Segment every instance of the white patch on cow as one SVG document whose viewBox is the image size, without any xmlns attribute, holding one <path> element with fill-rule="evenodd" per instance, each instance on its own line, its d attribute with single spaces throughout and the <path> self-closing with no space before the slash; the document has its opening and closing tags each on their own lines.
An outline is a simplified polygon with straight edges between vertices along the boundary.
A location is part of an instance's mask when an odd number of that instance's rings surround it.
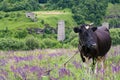
<svg viewBox="0 0 120 80">
<path fill-rule="evenodd" d="M 91 27 L 89 26 L 85 26 L 86 29 L 89 29 Z"/>
</svg>

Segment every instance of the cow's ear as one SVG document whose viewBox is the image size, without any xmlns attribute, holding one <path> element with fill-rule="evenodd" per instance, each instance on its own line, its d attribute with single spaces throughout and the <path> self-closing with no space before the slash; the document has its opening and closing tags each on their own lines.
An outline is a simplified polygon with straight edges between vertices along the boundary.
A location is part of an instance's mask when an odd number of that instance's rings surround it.
<svg viewBox="0 0 120 80">
<path fill-rule="evenodd" d="M 97 30 L 97 27 L 92 27 L 93 32 Z"/>
<path fill-rule="evenodd" d="M 76 27 L 73 29 L 75 33 L 81 32 L 79 31 L 81 30 L 77 27 Z"/>
</svg>

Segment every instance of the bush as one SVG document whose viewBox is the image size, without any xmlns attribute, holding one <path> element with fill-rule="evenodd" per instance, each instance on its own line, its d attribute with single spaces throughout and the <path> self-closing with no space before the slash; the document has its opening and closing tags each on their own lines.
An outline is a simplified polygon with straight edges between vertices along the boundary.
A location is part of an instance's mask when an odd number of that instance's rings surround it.
<svg viewBox="0 0 120 80">
<path fill-rule="evenodd" d="M 58 41 L 54 39 L 47 38 L 43 39 L 42 43 L 43 42 L 45 44 L 42 44 L 42 47 L 40 44 L 41 48 L 61 48 L 62 46 L 62 44 Z"/>
<path fill-rule="evenodd" d="M 119 28 L 120 23 L 119 19 L 111 19 L 109 22 L 110 29 L 111 28 Z"/>
<path fill-rule="evenodd" d="M 20 38 L 18 39 L 22 38 L 25 38 L 27 36 L 28 32 L 25 30 L 16 30 L 14 36 L 16 38 Z"/>
<path fill-rule="evenodd" d="M 3 50 L 21 50 L 25 49 L 25 45 L 24 42 L 16 39 L 10 38 L 1 38 L 0 41 L 0 49 Z"/>
<path fill-rule="evenodd" d="M 72 41 L 71 39 L 70 45 L 74 47 L 78 47 L 78 37 L 74 38 Z"/>
<path fill-rule="evenodd" d="M 114 28 L 116 29 L 110 29 L 110 33 L 112 40 L 112 45 L 116 45 L 120 44 L 120 29 L 118 28 Z"/>
<path fill-rule="evenodd" d="M 28 50 L 31 50 L 39 48 L 39 41 L 37 39 L 32 36 L 33 37 L 30 37 L 26 38 L 25 43 L 27 47 Z"/>
<path fill-rule="evenodd" d="M 7 26 L 4 30 L 0 30 L 0 36 L 1 38 L 10 37 L 12 36 L 12 31 L 9 30 Z"/>
</svg>

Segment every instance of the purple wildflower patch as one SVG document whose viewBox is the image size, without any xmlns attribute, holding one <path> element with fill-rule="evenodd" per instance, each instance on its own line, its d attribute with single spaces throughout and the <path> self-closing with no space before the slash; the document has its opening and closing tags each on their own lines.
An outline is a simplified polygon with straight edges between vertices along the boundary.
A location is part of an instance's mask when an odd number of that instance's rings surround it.
<svg viewBox="0 0 120 80">
<path fill-rule="evenodd" d="M 29 61 L 33 60 L 33 56 L 20 57 L 14 56 L 14 58 L 17 63 L 21 61 Z"/>
<path fill-rule="evenodd" d="M 59 77 L 70 76 L 70 71 L 68 69 L 64 68 L 60 68 L 59 71 Z"/>
<path fill-rule="evenodd" d="M 6 60 L 2 59 L 0 59 L 0 66 L 5 66 L 7 62 Z"/>
<path fill-rule="evenodd" d="M 76 69 L 82 68 L 82 65 L 79 63 L 81 62 L 73 61 L 73 65 L 77 68 Z"/>
</svg>

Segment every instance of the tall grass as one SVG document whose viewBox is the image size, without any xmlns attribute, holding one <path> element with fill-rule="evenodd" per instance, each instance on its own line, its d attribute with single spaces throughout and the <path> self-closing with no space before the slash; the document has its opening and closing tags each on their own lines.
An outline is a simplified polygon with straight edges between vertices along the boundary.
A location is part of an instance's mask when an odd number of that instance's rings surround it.
<svg viewBox="0 0 120 80">
<path fill-rule="evenodd" d="M 116 46 L 118 47 L 111 47 L 111 49 L 108 53 L 106 57 L 106 67 L 104 70 L 104 76 L 102 76 L 103 70 L 101 70 L 100 64 L 97 70 L 97 74 L 89 73 L 89 66 L 86 68 L 84 67 L 79 54 L 77 54 L 66 66 L 63 66 L 63 63 L 69 59 L 75 52 L 76 49 L 53 49 L 55 50 L 49 49 L 42 50 L 26 51 L 14 51 L 0 52 L 0 73 L 0 79 L 7 80 L 45 80 L 83 80 L 118 80 L 120 79 L 119 75 L 120 76 L 120 56 L 120 49 L 119 51 L 120 46 Z M 52 71 L 49 71 L 50 70 Z"/>
</svg>

